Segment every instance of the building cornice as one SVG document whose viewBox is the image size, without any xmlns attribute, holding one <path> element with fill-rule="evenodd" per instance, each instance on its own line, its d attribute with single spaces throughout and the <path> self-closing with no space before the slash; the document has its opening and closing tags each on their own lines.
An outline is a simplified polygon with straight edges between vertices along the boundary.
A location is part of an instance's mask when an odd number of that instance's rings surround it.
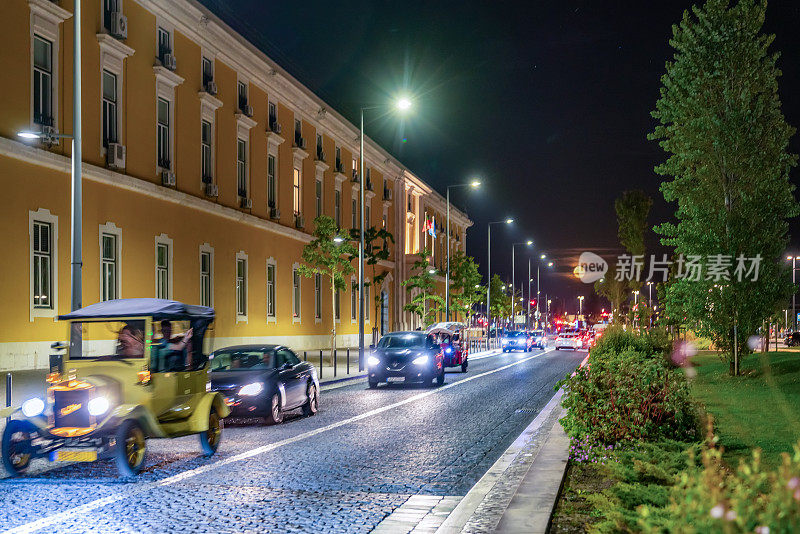
<svg viewBox="0 0 800 534">
<path fill-rule="evenodd" d="M 135 53 L 135 50 L 123 43 L 119 40 L 106 33 L 97 33 L 96 37 L 102 52 L 109 54 L 121 60 L 131 56 Z"/>
<path fill-rule="evenodd" d="M 214 96 L 209 93 L 205 91 L 200 91 L 198 94 L 201 104 L 207 106 L 210 110 L 215 111 L 223 106 L 223 102 Z"/>
<path fill-rule="evenodd" d="M 183 83 L 185 79 L 174 72 L 160 65 L 154 65 L 153 70 L 158 83 L 162 83 L 171 88 L 174 88 Z"/>
<path fill-rule="evenodd" d="M 52 23 L 59 24 L 72 17 L 72 12 L 62 8 L 58 5 L 50 0 L 28 0 L 29 7 L 33 13 L 46 19 Z"/>
<path fill-rule="evenodd" d="M 164 187 L 155 183 L 83 162 L 83 178 L 99 183 L 173 203 L 226 219 L 241 223 L 304 243 L 311 242 L 313 238 L 310 234 L 269 221 L 239 210 L 208 201 L 202 198 L 173 189 Z M 71 158 L 3 137 L 0 137 L 0 155 L 60 172 L 69 175 L 71 167 Z"/>
</svg>

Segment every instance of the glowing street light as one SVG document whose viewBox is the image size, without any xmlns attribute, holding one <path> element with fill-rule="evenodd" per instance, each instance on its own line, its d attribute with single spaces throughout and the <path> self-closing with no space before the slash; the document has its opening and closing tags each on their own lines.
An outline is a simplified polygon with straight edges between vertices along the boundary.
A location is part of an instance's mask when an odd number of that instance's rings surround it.
<svg viewBox="0 0 800 534">
<path fill-rule="evenodd" d="M 407 97 L 402 97 L 397 100 L 396 104 L 396 108 L 401 111 L 405 111 L 409 110 L 412 106 L 412 101 Z"/>
<path fill-rule="evenodd" d="M 512 243 L 512 296 L 515 290 L 515 247 L 518 245 L 524 245 L 529 247 L 533 245 L 533 240 L 530 239 L 524 242 Z M 512 328 L 515 328 L 516 323 L 514 311 L 514 300 L 512 299 L 511 313 L 512 323 Z M 530 271 L 529 274 L 530 277 Z"/>
<path fill-rule="evenodd" d="M 490 307 L 491 283 L 491 226 L 497 224 L 511 224 L 515 220 L 512 218 L 508 218 L 502 221 L 497 221 L 489 222 L 487 226 L 488 247 L 487 248 L 487 319 L 488 329 L 491 329 Z"/>
<path fill-rule="evenodd" d="M 445 315 L 446 321 L 450 321 L 450 189 L 457 187 L 470 187 L 474 189 L 480 187 L 481 181 L 474 179 L 469 183 L 448 185 L 446 188 L 446 237 L 447 263 L 445 281 L 446 290 L 445 301 Z"/>
</svg>

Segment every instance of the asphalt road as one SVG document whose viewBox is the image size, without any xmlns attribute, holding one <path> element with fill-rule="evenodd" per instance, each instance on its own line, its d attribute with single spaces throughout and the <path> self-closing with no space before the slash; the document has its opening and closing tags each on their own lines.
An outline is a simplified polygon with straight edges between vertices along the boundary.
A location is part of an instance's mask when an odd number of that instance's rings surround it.
<svg viewBox="0 0 800 534">
<path fill-rule="evenodd" d="M 145 471 L 135 480 L 118 479 L 113 462 L 60 466 L 37 460 L 24 478 L 0 480 L 0 531 L 25 532 L 367 532 L 414 494 L 463 496 L 553 396 L 555 384 L 575 368 L 585 356 L 585 352 L 555 351 L 501 354 L 471 362 L 468 373 L 448 372 L 445 385 L 436 389 L 395 385 L 370 391 L 363 383 L 322 392 L 319 415 L 308 418 L 289 416 L 282 426 L 227 425 L 217 456 L 202 458 L 196 436 L 167 440 L 149 440 Z"/>
</svg>

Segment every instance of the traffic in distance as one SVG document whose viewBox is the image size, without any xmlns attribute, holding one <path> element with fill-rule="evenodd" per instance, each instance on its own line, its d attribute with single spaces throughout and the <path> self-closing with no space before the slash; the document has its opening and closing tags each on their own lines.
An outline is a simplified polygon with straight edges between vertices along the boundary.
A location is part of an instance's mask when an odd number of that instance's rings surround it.
<svg viewBox="0 0 800 534">
<path fill-rule="evenodd" d="M 1 417 L 11 417 L 2 435 L 2 464 L 9 476 L 23 475 L 35 458 L 55 462 L 90 462 L 112 458 L 121 477 L 138 475 L 145 463 L 148 439 L 197 435 L 201 452 L 208 457 L 215 453 L 221 442 L 225 418 L 280 425 L 288 412 L 297 411 L 310 418 L 320 410 L 320 382 L 314 365 L 300 359 L 290 347 L 276 344 L 235 345 L 204 354 L 204 337 L 214 319 L 214 309 L 169 300 L 140 298 L 112 300 L 92 305 L 59 317 L 66 325 L 68 344 L 53 343 L 46 398 L 33 397 L 0 412 Z M 413 383 L 432 387 L 444 385 L 447 368 L 467 374 L 471 347 L 476 348 L 470 329 L 458 321 L 434 324 L 425 331 L 401 331 L 385 334 L 366 354 L 367 386 L 375 390 L 380 384 Z M 496 330 L 502 352 L 546 350 L 551 343 L 545 330 Z M 589 350 L 601 333 L 590 329 L 562 329 L 553 337 L 553 349 Z"/>
</svg>

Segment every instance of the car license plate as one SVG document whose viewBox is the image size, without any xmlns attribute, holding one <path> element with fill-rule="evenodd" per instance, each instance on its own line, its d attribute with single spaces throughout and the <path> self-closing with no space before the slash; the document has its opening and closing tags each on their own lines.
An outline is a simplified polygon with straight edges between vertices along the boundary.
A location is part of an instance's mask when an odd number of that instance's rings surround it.
<svg viewBox="0 0 800 534">
<path fill-rule="evenodd" d="M 406 378 L 402 377 L 388 377 L 386 381 L 390 383 L 395 382 L 404 382 Z"/>
<path fill-rule="evenodd" d="M 92 462 L 97 460 L 97 451 L 93 450 L 57 450 L 55 460 L 60 461 L 87 462 Z"/>
</svg>

